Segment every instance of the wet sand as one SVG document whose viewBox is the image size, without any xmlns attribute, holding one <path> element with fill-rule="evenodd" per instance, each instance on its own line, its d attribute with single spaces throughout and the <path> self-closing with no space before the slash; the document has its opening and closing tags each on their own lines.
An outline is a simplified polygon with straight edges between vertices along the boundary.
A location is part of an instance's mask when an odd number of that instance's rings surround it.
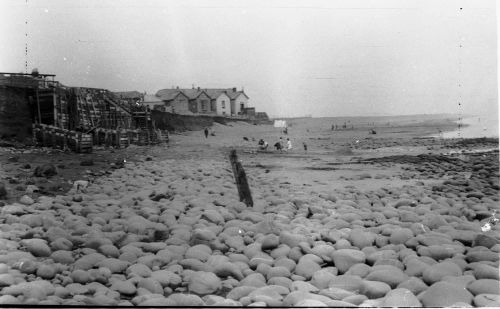
<svg viewBox="0 0 500 309">
<path fill-rule="evenodd" d="M 368 134 L 368 128 L 356 125 L 355 130 L 333 131 L 326 125 L 308 120 L 294 121 L 287 136 L 274 127 L 235 123 L 230 126 L 216 125 L 211 129 L 216 135 L 205 138 L 202 131 L 172 135 L 170 145 L 147 148 L 136 147 L 112 152 L 105 150 L 75 158 L 65 154 L 29 156 L 4 147 L 0 159 L 5 177 L 17 177 L 18 184 L 6 183 L 9 195 L 0 211 L 0 304 L 188 306 L 192 305 L 245 306 L 435 307 L 500 306 L 499 276 L 500 224 L 494 225 L 487 231 L 482 230 L 499 208 L 499 174 L 498 141 L 493 139 L 447 140 L 425 137 L 435 133 L 436 125 L 448 126 L 447 122 L 413 122 L 374 127 L 378 134 Z M 240 202 L 228 158 L 230 149 L 236 149 L 247 175 L 255 206 L 250 209 Z M 88 186 L 75 189 L 72 182 L 58 194 L 53 191 L 27 193 L 12 189 L 13 184 L 28 189 L 28 180 L 36 184 L 43 181 L 90 180 Z M 19 169 L 30 160 L 27 176 L 41 163 L 66 164 L 65 173 L 50 177 L 19 177 Z M 288 152 L 257 152 L 257 140 L 264 137 L 272 147 L 280 136 L 291 139 L 294 147 Z M 78 163 L 92 157 L 94 166 L 82 166 Z M 122 168 L 110 165 L 123 158 L 127 161 Z M 8 162 L 15 155 L 18 162 Z"/>
</svg>

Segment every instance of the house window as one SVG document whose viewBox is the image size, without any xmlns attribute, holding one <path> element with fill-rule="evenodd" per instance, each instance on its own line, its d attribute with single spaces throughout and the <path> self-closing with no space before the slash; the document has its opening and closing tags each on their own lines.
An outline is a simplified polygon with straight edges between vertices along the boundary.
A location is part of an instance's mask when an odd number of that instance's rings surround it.
<svg viewBox="0 0 500 309">
<path fill-rule="evenodd" d="M 223 110 L 222 115 L 226 115 L 226 112 L 224 111 Z"/>
<path fill-rule="evenodd" d="M 240 102 L 240 110 L 243 110 L 244 108 L 244 103 Z"/>
<path fill-rule="evenodd" d="M 201 103 L 201 107 L 202 111 L 207 111 L 207 100 L 202 100 Z"/>
<path fill-rule="evenodd" d="M 222 108 L 225 108 L 225 100 L 222 100 Z"/>
</svg>

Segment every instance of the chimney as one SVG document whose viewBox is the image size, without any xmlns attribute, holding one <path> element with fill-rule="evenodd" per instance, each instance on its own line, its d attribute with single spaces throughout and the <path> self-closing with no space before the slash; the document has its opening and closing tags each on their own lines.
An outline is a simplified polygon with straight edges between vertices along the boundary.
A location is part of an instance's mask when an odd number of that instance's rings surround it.
<svg viewBox="0 0 500 309">
<path fill-rule="evenodd" d="M 200 87 L 198 87 L 197 89 L 199 92 L 200 88 Z"/>
<path fill-rule="evenodd" d="M 193 83 L 192 85 L 192 89 L 195 89 L 195 87 Z"/>
<path fill-rule="evenodd" d="M 237 90 L 237 88 L 235 87 L 231 89 L 233 90 L 231 91 L 236 92 Z"/>
<path fill-rule="evenodd" d="M 179 86 L 177 86 L 176 89 L 179 89 Z"/>
</svg>

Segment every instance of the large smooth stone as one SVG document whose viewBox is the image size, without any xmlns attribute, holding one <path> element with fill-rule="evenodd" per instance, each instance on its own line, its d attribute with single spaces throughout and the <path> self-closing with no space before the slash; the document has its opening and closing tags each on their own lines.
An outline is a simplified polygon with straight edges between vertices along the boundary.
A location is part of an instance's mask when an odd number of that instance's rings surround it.
<svg viewBox="0 0 500 309">
<path fill-rule="evenodd" d="M 462 272 L 461 268 L 456 264 L 449 261 L 445 261 L 432 265 L 423 271 L 422 277 L 423 281 L 427 284 L 432 284 L 439 281 L 446 276 L 461 276 Z"/>
<path fill-rule="evenodd" d="M 268 280 L 275 277 L 284 277 L 288 278 L 291 277 L 291 273 L 289 269 L 285 267 L 281 266 L 276 266 L 278 267 L 271 267 L 267 272 L 266 276 Z"/>
<path fill-rule="evenodd" d="M 72 251 L 61 250 L 57 250 L 52 253 L 50 257 L 54 262 L 64 264 L 71 264 L 75 261 L 72 254 Z"/>
<path fill-rule="evenodd" d="M 473 301 L 475 306 L 478 307 L 500 307 L 500 295 L 496 294 L 480 294 L 476 296 L 475 296 Z"/>
<path fill-rule="evenodd" d="M 285 244 L 289 246 L 291 248 L 296 247 L 298 246 L 300 242 L 308 242 L 308 238 L 300 234 L 297 234 L 286 231 L 282 231 L 280 234 L 279 238 L 280 244 Z"/>
<path fill-rule="evenodd" d="M 135 294 L 136 290 L 137 290 L 135 286 L 130 280 L 124 281 L 120 281 L 116 280 L 111 286 L 110 289 L 118 292 L 121 294 L 127 295 L 131 295 Z"/>
<path fill-rule="evenodd" d="M 425 270 L 429 267 L 429 265 L 418 258 L 408 258 L 407 260 L 406 258 L 404 263 L 406 268 L 404 272 L 409 276 L 411 276 L 420 277 Z"/>
<path fill-rule="evenodd" d="M 170 295 L 166 298 L 174 302 L 176 307 L 177 306 L 203 306 L 206 304 L 205 303 L 200 297 L 196 295 L 188 294 L 175 293 Z"/>
<path fill-rule="evenodd" d="M 21 241 L 21 244 L 26 247 L 27 250 L 35 256 L 40 257 L 46 257 L 50 255 L 51 254 L 51 250 L 46 241 L 42 239 L 34 238 L 32 239 L 25 239 Z"/>
<path fill-rule="evenodd" d="M 222 278 L 224 278 L 230 276 L 238 280 L 242 280 L 244 277 L 239 267 L 235 264 L 229 262 L 225 262 L 227 263 L 219 264 L 213 268 L 215 269 L 212 271 L 218 276 Z"/>
<path fill-rule="evenodd" d="M 256 287 L 258 288 L 266 285 L 266 280 L 264 276 L 262 274 L 258 273 L 253 273 L 248 275 L 244 278 L 244 279 L 240 281 L 240 286 L 249 286 Z"/>
<path fill-rule="evenodd" d="M 126 274 L 132 276 L 148 277 L 151 275 L 152 271 L 148 266 L 141 264 L 134 264 L 130 266 L 129 266 L 126 271 Z"/>
<path fill-rule="evenodd" d="M 36 273 L 38 277 L 42 278 L 43 279 L 50 279 L 54 278 L 58 271 L 57 270 L 54 264 L 40 264 L 38 268 Z"/>
<path fill-rule="evenodd" d="M 313 273 L 311 281 L 311 284 L 315 286 L 319 289 L 321 290 L 329 287 L 330 280 L 331 281 L 337 276 L 330 271 L 326 269 L 321 269 Z"/>
<path fill-rule="evenodd" d="M 129 267 L 130 263 L 126 261 L 122 261 L 118 259 L 112 258 L 107 258 L 97 263 L 96 266 L 101 267 L 107 268 L 113 273 L 123 273 Z"/>
<path fill-rule="evenodd" d="M 193 293 L 201 295 L 213 294 L 221 288 L 221 281 L 219 277 L 212 273 L 203 271 L 199 271 L 192 274 L 189 278 L 188 290 Z"/>
<path fill-rule="evenodd" d="M 472 263 L 474 264 L 469 264 L 469 267 L 473 269 L 474 275 L 477 279 L 494 279 L 499 280 L 499 269 L 490 265 L 485 264 L 481 263 Z"/>
<path fill-rule="evenodd" d="M 467 252 L 466 257 L 466 258 L 469 263 L 474 262 L 488 261 L 495 262 L 499 260 L 499 253 L 495 252 L 485 249 L 486 250 L 471 251 Z"/>
<path fill-rule="evenodd" d="M 335 300 L 341 300 L 349 296 L 354 295 L 355 295 L 355 292 L 349 291 L 339 288 L 333 287 L 329 287 L 329 288 L 321 290 L 318 294 L 323 295 Z"/>
<path fill-rule="evenodd" d="M 202 216 L 202 218 L 219 225 L 224 223 L 224 217 L 217 211 L 213 209 L 208 209 L 206 210 L 205 210 Z"/>
<path fill-rule="evenodd" d="M 182 278 L 177 274 L 169 270 L 156 270 L 158 271 L 153 271 L 151 275 L 151 278 L 157 281 L 164 287 L 170 286 L 174 287 L 182 283 Z"/>
<path fill-rule="evenodd" d="M 359 250 L 349 249 L 340 249 L 332 252 L 331 257 L 334 262 L 335 266 L 338 270 L 340 274 L 342 274 L 349 270 L 350 267 L 356 264 L 360 263 L 364 263 L 366 259 L 365 253 Z"/>
<path fill-rule="evenodd" d="M 368 275 L 371 269 L 372 268 L 368 265 L 363 263 L 359 263 L 350 267 L 348 271 L 343 274 L 350 275 L 352 275 L 359 276 L 363 278 L 367 275 Z"/>
<path fill-rule="evenodd" d="M 418 299 L 412 292 L 406 289 L 402 288 L 398 288 L 388 292 L 384 299 L 383 304 L 384 307 L 396 307 L 400 308 L 415 307 L 422 307 L 422 303 Z"/>
<path fill-rule="evenodd" d="M 365 278 L 367 280 L 384 282 L 391 286 L 391 288 L 395 288 L 399 284 L 404 281 L 406 281 L 409 277 L 403 271 L 396 267 L 388 265 L 383 265 L 381 269 L 374 270 L 368 274 Z"/>
<path fill-rule="evenodd" d="M 481 279 L 470 282 L 467 286 L 467 288 L 473 295 L 486 294 L 500 294 L 500 281 L 493 279 Z"/>
<path fill-rule="evenodd" d="M 409 279 L 398 284 L 397 288 L 403 288 L 407 289 L 413 293 L 415 295 L 417 295 L 422 292 L 426 290 L 428 287 L 420 278 L 414 277 L 410 277 Z"/>
<path fill-rule="evenodd" d="M 153 279 L 149 278 L 141 278 L 137 283 L 137 289 L 142 288 L 147 290 L 155 294 L 163 294 L 164 291 L 162 285 L 157 281 Z"/>
<path fill-rule="evenodd" d="M 386 283 L 378 281 L 371 281 L 365 280 L 364 282 L 363 280 L 362 289 L 361 287 L 360 293 L 366 296 L 370 299 L 375 299 L 384 297 L 390 290 L 391 292 L 391 287 Z"/>
<path fill-rule="evenodd" d="M 210 257 L 212 253 L 212 249 L 208 246 L 204 244 L 200 244 L 191 247 L 186 250 L 185 254 L 185 258 L 188 259 L 197 259 L 203 262 L 206 262 Z"/>
<path fill-rule="evenodd" d="M 251 286 L 238 286 L 240 287 L 236 287 L 229 292 L 226 297 L 226 298 L 234 300 L 239 300 L 243 297 L 244 297 L 248 295 L 253 291 L 257 289 L 257 287 Z"/>
<path fill-rule="evenodd" d="M 329 286 L 329 287 L 338 288 L 348 291 L 355 292 L 357 293 L 362 290 L 363 284 L 363 278 L 362 280 L 359 276 L 345 275 L 339 275 L 341 276 L 337 276 L 330 281 Z"/>
<path fill-rule="evenodd" d="M 418 295 L 418 298 L 422 304 L 426 307 L 448 307 L 456 303 L 461 302 L 468 304 L 472 304 L 473 296 L 469 291 L 458 285 L 456 285 L 446 282 L 437 282 L 432 285 L 425 291 Z"/>
<path fill-rule="evenodd" d="M 317 271 L 321 269 L 321 266 L 315 262 L 312 261 L 307 259 L 301 259 L 297 265 L 296 266 L 294 271 L 295 273 L 296 274 L 305 278 L 308 280 L 310 280 L 313 274 Z"/>
<path fill-rule="evenodd" d="M 91 253 L 83 256 L 74 263 L 74 268 L 76 269 L 89 270 L 102 261 L 107 258 L 105 256 L 99 253 Z"/>
<path fill-rule="evenodd" d="M 352 245 L 361 249 L 365 247 L 371 246 L 374 242 L 375 240 L 375 236 L 376 235 L 371 232 L 364 231 L 363 229 L 353 229 L 350 233 L 348 239 Z"/>
<path fill-rule="evenodd" d="M 280 243 L 280 240 L 278 236 L 273 234 L 269 234 L 263 238 L 261 246 L 262 250 L 272 250 L 278 247 Z"/>
<path fill-rule="evenodd" d="M 310 299 L 300 300 L 296 305 L 298 307 L 304 307 L 308 308 L 323 307 L 328 307 L 327 305 L 322 302 L 318 300 Z"/>
<path fill-rule="evenodd" d="M 315 293 L 319 291 L 319 289 L 315 286 L 308 282 L 302 281 L 295 281 L 291 283 L 290 288 L 291 291 L 296 291 L 311 292 Z"/>
<path fill-rule="evenodd" d="M 482 234 L 478 234 L 475 238 L 473 242 L 473 246 L 481 246 L 485 247 L 489 249 L 495 245 L 500 243 L 498 239 L 492 236 Z"/>
</svg>

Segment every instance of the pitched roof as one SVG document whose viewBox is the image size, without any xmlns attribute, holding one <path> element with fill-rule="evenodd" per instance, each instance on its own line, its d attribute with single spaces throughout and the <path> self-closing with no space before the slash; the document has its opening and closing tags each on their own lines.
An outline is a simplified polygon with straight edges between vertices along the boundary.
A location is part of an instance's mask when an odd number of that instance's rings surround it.
<svg viewBox="0 0 500 309">
<path fill-rule="evenodd" d="M 142 93 L 141 93 L 137 91 L 124 91 L 122 92 L 113 92 L 118 98 L 127 99 L 139 98 L 142 97 Z"/>
<path fill-rule="evenodd" d="M 187 97 L 191 100 L 196 98 L 203 93 L 206 93 L 204 89 L 199 89 L 201 90 L 195 89 L 162 89 L 157 92 L 156 95 L 165 101 L 172 100 L 180 93 Z"/>
<path fill-rule="evenodd" d="M 231 92 L 229 95 L 231 99 L 236 99 L 239 95 L 243 94 L 248 100 L 250 98 L 243 92 L 245 91 L 237 91 L 235 92 Z"/>
<path fill-rule="evenodd" d="M 194 99 L 198 97 L 200 95 L 205 92 L 206 93 L 203 89 L 197 90 L 199 89 L 181 89 L 184 94 L 190 99 Z"/>
<path fill-rule="evenodd" d="M 206 89 L 209 96 L 213 98 L 217 98 L 221 93 L 225 93 L 231 98 L 229 99 L 234 99 L 240 95 L 240 94 L 244 94 L 248 99 L 248 96 L 242 91 L 234 91 L 234 88 L 223 88 L 219 89 Z"/>
<path fill-rule="evenodd" d="M 211 98 L 215 99 L 223 93 L 225 93 L 232 99 L 236 98 L 242 94 L 248 99 L 249 97 L 245 94 L 243 90 L 239 91 L 234 91 L 233 88 L 222 88 L 200 89 L 197 88 L 193 89 L 186 88 L 180 89 L 160 89 L 155 95 L 166 101 L 172 100 L 180 93 L 182 93 L 190 99 L 194 99 L 204 92 Z"/>
<path fill-rule="evenodd" d="M 206 89 L 206 93 L 213 99 L 215 99 L 219 97 L 223 93 L 227 95 L 228 91 L 228 89 Z"/>
<path fill-rule="evenodd" d="M 169 101 L 174 99 L 177 95 L 182 94 L 185 96 L 187 95 L 180 90 L 182 89 L 160 89 L 156 94 L 157 97 L 164 101 Z"/>
</svg>

